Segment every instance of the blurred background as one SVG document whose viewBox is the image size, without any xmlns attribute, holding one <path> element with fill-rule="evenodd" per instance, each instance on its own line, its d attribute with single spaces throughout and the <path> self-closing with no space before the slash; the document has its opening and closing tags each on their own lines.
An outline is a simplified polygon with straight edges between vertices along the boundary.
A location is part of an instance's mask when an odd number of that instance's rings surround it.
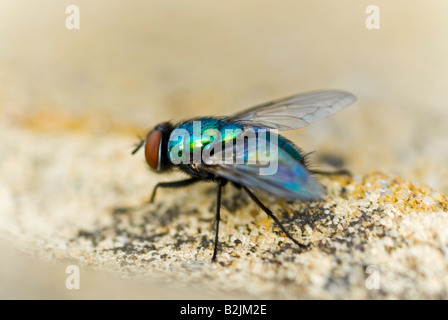
<svg viewBox="0 0 448 320">
<path fill-rule="evenodd" d="M 105 170 L 104 194 L 113 186 L 126 191 L 125 183 L 154 183 L 155 176 L 142 177 L 128 176 L 129 169 L 113 167 L 113 159 L 144 170 L 141 159 L 127 157 L 137 134 L 143 135 L 159 122 L 205 115 L 227 115 L 256 104 L 304 91 L 333 88 L 349 91 L 358 97 L 356 104 L 330 118 L 286 135 L 307 151 L 316 151 L 315 160 L 327 154 L 342 159 L 345 166 L 358 175 L 373 170 L 400 176 L 417 183 L 426 183 L 443 193 L 448 193 L 448 125 L 448 24 L 446 17 L 448 1 L 433 1 L 285 0 L 276 1 L 256 0 L 101 1 L 1 0 L 0 6 L 0 126 L 2 131 L 0 155 L 0 173 L 5 179 L 0 183 L 1 239 L 9 246 L 16 246 L 33 253 L 38 232 L 20 242 L 19 236 L 34 230 L 35 222 L 22 223 L 28 214 L 55 211 L 65 207 L 69 198 L 53 193 L 89 182 L 89 170 Z M 64 157 L 71 156 L 68 174 L 60 168 L 52 170 L 53 187 L 38 182 L 41 166 L 52 166 Z M 76 4 L 80 11 L 80 30 L 68 30 L 66 7 Z M 366 28 L 366 8 L 373 4 L 379 8 L 380 30 Z M 86 199 L 93 193 L 86 191 L 77 200 L 73 215 L 79 206 L 91 216 L 97 200 Z M 78 161 L 92 164 L 84 171 L 76 171 Z M 149 191 L 142 190 L 128 202 L 143 198 Z M 10 283 L 18 292 L 28 284 Z M 46 195 L 52 194 L 57 205 L 48 204 Z M 120 151 L 113 151 L 101 154 L 102 147 Z M 49 220 L 40 220 L 42 231 Z M 77 149 L 70 154 L 70 143 Z"/>
</svg>

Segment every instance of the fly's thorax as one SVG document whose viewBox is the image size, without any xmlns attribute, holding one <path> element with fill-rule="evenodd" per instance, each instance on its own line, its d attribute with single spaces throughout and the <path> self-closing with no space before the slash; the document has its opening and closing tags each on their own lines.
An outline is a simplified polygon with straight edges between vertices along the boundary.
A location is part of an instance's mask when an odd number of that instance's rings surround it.
<svg viewBox="0 0 448 320">
<path fill-rule="evenodd" d="M 242 131 L 242 126 L 234 123 L 230 123 L 222 119 L 214 118 L 199 118 L 184 122 L 175 127 L 171 133 L 168 144 L 168 158 L 174 165 L 185 164 L 203 164 L 202 158 L 203 152 L 206 152 L 208 147 L 220 141 L 224 144 L 234 140 Z"/>
<path fill-rule="evenodd" d="M 277 134 L 277 130 L 271 130 L 260 128 L 244 127 L 241 125 L 221 119 L 213 118 L 200 118 L 184 122 L 175 127 L 171 133 L 168 144 L 168 157 L 170 162 L 175 165 L 210 165 L 224 162 L 227 164 L 255 164 L 259 163 L 266 164 L 275 162 L 278 157 L 278 145 L 279 143 L 286 148 L 286 152 L 290 153 L 295 158 L 300 159 L 301 155 L 293 145 L 290 145 L 289 141 L 281 137 Z M 276 170 L 276 166 L 270 166 L 271 169 Z M 272 174 L 267 172 L 261 174 Z"/>
</svg>

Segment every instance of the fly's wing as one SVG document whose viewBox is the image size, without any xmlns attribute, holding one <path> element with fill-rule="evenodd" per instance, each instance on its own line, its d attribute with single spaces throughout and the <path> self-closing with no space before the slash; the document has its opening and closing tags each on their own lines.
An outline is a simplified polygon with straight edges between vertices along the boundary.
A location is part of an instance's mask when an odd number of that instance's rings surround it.
<svg viewBox="0 0 448 320">
<path fill-rule="evenodd" d="M 348 92 L 333 90 L 320 91 L 301 94 L 277 100 L 253 107 L 230 117 L 229 121 L 235 122 L 246 126 L 249 125 L 255 127 L 283 130 L 288 130 L 300 128 L 318 120 L 325 118 L 348 106 L 356 101 L 356 97 Z"/>
<path fill-rule="evenodd" d="M 272 132 L 271 137 L 267 139 L 258 137 L 256 144 L 247 143 L 240 147 L 236 144 L 232 146 L 231 153 L 228 149 L 216 150 L 217 143 L 208 145 L 203 153 L 203 158 L 204 164 L 200 165 L 200 169 L 211 173 L 241 185 L 251 188 L 264 191 L 279 198 L 291 201 L 300 200 L 314 200 L 319 199 L 322 195 L 322 188 L 313 178 L 305 167 L 296 159 L 277 145 L 272 142 Z M 269 159 L 257 153 L 257 146 L 259 153 L 262 143 L 266 148 Z M 211 148 L 215 148 L 211 155 L 206 154 Z M 258 159 L 254 163 L 253 159 Z"/>
</svg>

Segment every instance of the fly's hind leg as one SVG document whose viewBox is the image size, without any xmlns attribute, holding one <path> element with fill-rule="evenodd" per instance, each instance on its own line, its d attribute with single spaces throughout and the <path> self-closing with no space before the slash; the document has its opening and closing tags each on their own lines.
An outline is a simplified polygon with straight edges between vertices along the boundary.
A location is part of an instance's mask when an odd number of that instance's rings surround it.
<svg viewBox="0 0 448 320">
<path fill-rule="evenodd" d="M 278 219 L 272 212 L 272 211 L 263 204 L 247 187 L 242 186 L 242 187 L 254 202 L 270 217 L 271 217 L 280 228 L 285 235 L 298 246 L 301 248 L 306 248 L 309 246 L 300 243 L 295 239 L 292 236 L 286 229 Z"/>
<path fill-rule="evenodd" d="M 353 176 L 351 172 L 349 170 L 345 169 L 337 169 L 339 170 L 332 171 L 314 170 L 309 170 L 311 174 L 320 175 L 326 175 L 330 176 L 339 175 L 345 175 L 349 177 L 351 177 Z"/>
</svg>

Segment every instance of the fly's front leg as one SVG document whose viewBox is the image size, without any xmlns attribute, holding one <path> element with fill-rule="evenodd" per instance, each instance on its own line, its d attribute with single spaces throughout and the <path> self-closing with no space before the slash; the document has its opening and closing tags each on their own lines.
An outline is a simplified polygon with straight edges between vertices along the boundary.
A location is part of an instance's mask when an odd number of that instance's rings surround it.
<svg viewBox="0 0 448 320">
<path fill-rule="evenodd" d="M 166 182 L 160 182 L 154 187 L 149 203 L 153 203 L 155 199 L 157 189 L 160 188 L 178 188 L 188 186 L 199 181 L 199 180 L 195 178 L 192 178 L 188 179 L 176 181 Z"/>
</svg>

